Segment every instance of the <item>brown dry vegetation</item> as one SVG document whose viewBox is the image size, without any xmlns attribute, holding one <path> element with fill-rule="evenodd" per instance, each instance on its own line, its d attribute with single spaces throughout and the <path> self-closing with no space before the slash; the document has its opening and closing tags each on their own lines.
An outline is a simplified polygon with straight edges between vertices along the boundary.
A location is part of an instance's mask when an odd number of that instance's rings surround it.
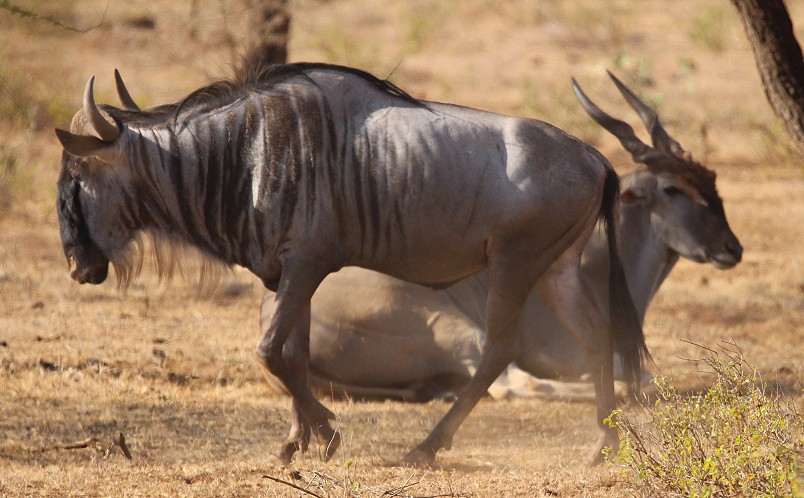
<svg viewBox="0 0 804 498">
<path fill-rule="evenodd" d="M 110 284 L 82 288 L 70 280 L 60 246 L 54 205 L 59 149 L 50 128 L 65 125 L 78 106 L 85 78 L 96 73 L 98 101 L 115 103 L 112 70 L 120 68 L 136 100 L 146 107 L 175 100 L 228 70 L 242 35 L 244 12 L 240 2 L 198 1 L 199 15 L 190 16 L 190 1 L 108 1 L 94 0 L 16 2 L 82 28 L 104 23 L 82 35 L 0 10 L 0 424 L 0 496 L 306 496 L 303 492 L 263 476 L 273 476 L 325 496 L 525 496 L 614 496 L 634 493 L 614 469 L 584 469 L 594 434 L 593 409 L 590 405 L 534 401 L 481 402 L 458 434 L 452 451 L 441 454 L 434 469 L 416 469 L 396 464 L 405 451 L 422 438 L 448 405 L 332 402 L 345 442 L 333 461 L 324 464 L 315 450 L 298 458 L 289 470 L 271 457 L 287 430 L 288 401 L 267 396 L 254 355 L 261 285 L 246 272 L 237 269 L 209 299 L 197 296 L 191 278 L 161 285 L 149 268 L 125 294 Z M 693 343 L 712 346 L 733 339 L 764 378 L 800 401 L 804 330 L 804 168 L 767 106 L 738 18 L 725 0 L 630 1 L 626 0 L 512 1 L 468 0 L 298 0 L 292 3 L 291 60 L 317 60 L 354 65 L 390 78 L 415 96 L 548 120 L 593 143 L 626 172 L 631 166 L 615 141 L 594 127 L 575 102 L 567 84 L 572 74 L 603 107 L 636 123 L 603 73 L 612 68 L 657 107 L 675 137 L 718 172 L 719 185 L 733 229 L 745 246 L 744 263 L 727 272 L 682 261 L 649 311 L 645 332 L 659 372 L 681 389 L 700 390 L 709 382 L 694 360 L 702 353 Z M 804 39 L 804 1 L 788 1 L 799 40 Z M 122 432 L 133 457 L 128 461 L 112 442 Z M 63 446 L 90 439 L 85 448 L 67 449 Z"/>
</svg>

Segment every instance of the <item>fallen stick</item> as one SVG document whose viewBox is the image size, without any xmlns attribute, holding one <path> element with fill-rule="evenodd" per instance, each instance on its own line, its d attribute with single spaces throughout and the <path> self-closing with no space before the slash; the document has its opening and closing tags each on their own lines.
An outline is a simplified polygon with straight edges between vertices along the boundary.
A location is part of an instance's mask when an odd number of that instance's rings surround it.
<svg viewBox="0 0 804 498">
<path fill-rule="evenodd" d="M 97 441 L 95 437 L 90 437 L 86 439 L 72 443 L 57 444 L 59 445 L 55 446 L 60 449 L 66 449 L 66 450 L 87 448 L 93 443 Z"/>
<path fill-rule="evenodd" d="M 290 482 L 268 475 L 263 475 L 262 477 L 293 488 L 298 490 L 311 496 L 318 498 L 324 498 L 319 495 L 305 488 L 296 485 Z"/>
</svg>

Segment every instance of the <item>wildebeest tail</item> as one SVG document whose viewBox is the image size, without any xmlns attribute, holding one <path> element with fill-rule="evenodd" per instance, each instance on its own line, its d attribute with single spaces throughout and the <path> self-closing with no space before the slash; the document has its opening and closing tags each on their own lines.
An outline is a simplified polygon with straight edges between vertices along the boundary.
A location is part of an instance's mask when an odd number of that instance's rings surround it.
<svg viewBox="0 0 804 498">
<path fill-rule="evenodd" d="M 609 248 L 609 261 L 610 265 L 609 285 L 610 330 L 614 343 L 614 350 L 620 354 L 630 396 L 635 399 L 638 394 L 641 381 L 644 361 L 650 358 L 644 337 L 643 329 L 629 290 L 618 246 L 617 229 L 617 216 L 619 207 L 620 187 L 619 177 L 607 161 L 607 174 L 604 186 L 604 194 L 599 217 L 603 221 Z"/>
</svg>

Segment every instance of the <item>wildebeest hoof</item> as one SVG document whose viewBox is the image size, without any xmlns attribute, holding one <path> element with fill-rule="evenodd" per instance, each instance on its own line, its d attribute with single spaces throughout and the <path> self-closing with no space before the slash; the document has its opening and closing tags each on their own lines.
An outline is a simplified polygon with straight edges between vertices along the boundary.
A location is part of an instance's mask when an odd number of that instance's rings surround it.
<svg viewBox="0 0 804 498">
<path fill-rule="evenodd" d="M 277 455 L 277 457 L 283 465 L 289 465 L 292 459 L 293 454 L 297 451 L 298 447 L 297 442 L 286 441 L 282 445 Z"/>
<path fill-rule="evenodd" d="M 341 441 L 341 437 L 339 432 L 334 431 L 330 437 L 326 440 L 321 440 L 325 446 L 324 461 L 329 461 L 331 457 L 335 454 L 340 445 Z"/>
<path fill-rule="evenodd" d="M 615 430 L 608 430 L 600 437 L 595 446 L 595 450 L 592 455 L 589 464 L 590 467 L 598 466 L 606 461 L 605 453 L 608 453 L 609 455 L 616 456 L 619 448 L 619 433 Z"/>
<path fill-rule="evenodd" d="M 593 453 L 592 457 L 588 465 L 590 467 L 597 467 L 605 462 L 605 457 L 602 449 L 596 449 Z"/>
<path fill-rule="evenodd" d="M 416 466 L 430 466 L 435 462 L 436 451 L 427 445 L 419 445 L 406 454 L 403 460 L 404 463 Z"/>
</svg>

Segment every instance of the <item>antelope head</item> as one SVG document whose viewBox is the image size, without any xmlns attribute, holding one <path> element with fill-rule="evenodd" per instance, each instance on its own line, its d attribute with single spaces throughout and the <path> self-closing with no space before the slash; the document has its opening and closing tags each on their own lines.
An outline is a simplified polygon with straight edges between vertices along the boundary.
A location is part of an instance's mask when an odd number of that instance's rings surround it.
<svg viewBox="0 0 804 498">
<path fill-rule="evenodd" d="M 573 90 L 586 112 L 599 124 L 616 137 L 635 162 L 645 165 L 649 173 L 655 177 L 655 189 L 625 190 L 620 197 L 624 205 L 631 203 L 651 203 L 651 215 L 655 218 L 652 223 L 669 247 L 682 256 L 700 263 L 708 262 L 721 269 L 733 268 L 741 260 L 743 248 L 729 226 L 722 203 L 715 184 L 716 176 L 714 172 L 692 159 L 692 155 L 670 136 L 661 124 L 657 113 L 643 102 L 609 71 L 610 77 L 627 102 L 638 114 L 651 137 L 652 146 L 641 141 L 630 125 L 605 113 L 585 95 L 573 78 L 572 83 Z"/>
</svg>

